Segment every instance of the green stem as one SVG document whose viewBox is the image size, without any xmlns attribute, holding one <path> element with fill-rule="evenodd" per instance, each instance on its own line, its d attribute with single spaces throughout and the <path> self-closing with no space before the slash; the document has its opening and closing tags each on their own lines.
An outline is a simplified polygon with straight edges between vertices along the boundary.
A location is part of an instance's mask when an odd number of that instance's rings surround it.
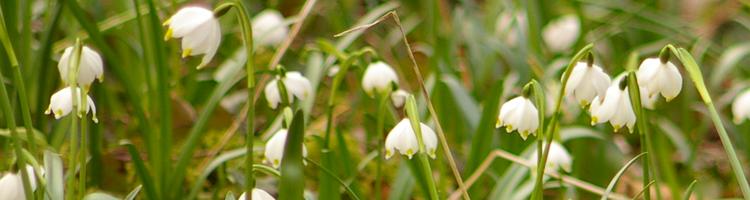
<svg viewBox="0 0 750 200">
<path fill-rule="evenodd" d="M 22 119 L 26 130 L 33 130 L 33 128 L 29 106 L 29 100 L 19 66 L 19 62 L 17 58 L 16 54 L 9 37 L 7 30 L 6 24 L 4 18 L 4 14 L 0 8 L 0 37 L 3 46 L 8 57 L 10 61 L 11 66 L 13 69 L 13 82 L 16 87 L 18 91 L 20 100 L 22 115 Z M 27 139 L 31 152 L 36 153 L 36 144 L 31 134 L 27 134 Z M 25 28 L 29 26 L 26 24 Z"/>
<path fill-rule="evenodd" d="M 377 147 L 378 157 L 376 163 L 377 167 L 376 168 L 375 191 L 375 199 L 379 200 L 383 198 L 380 197 L 382 190 L 382 176 L 383 172 L 382 168 L 384 157 L 382 152 L 384 149 L 384 125 L 386 110 L 388 107 L 386 106 L 389 98 L 389 95 L 386 93 L 381 93 L 377 96 L 379 96 L 376 126 L 377 143 Z"/>
<path fill-rule="evenodd" d="M 71 118 L 69 130 L 70 144 L 70 149 L 67 178 L 67 190 L 66 199 L 80 199 L 75 197 L 75 169 L 79 160 L 75 157 L 77 156 L 78 140 L 77 130 L 79 107 L 82 106 L 78 104 L 80 95 L 77 83 L 82 47 L 82 43 L 80 39 L 77 38 L 72 55 L 72 59 L 70 59 L 68 74 L 67 73 L 68 86 L 71 91 L 72 105 L 72 109 L 69 115 Z M 77 192 L 83 193 L 83 191 L 79 191 Z"/>
<path fill-rule="evenodd" d="M 16 165 L 20 170 L 21 175 L 23 184 L 24 192 L 27 200 L 33 199 L 33 194 L 31 190 L 30 182 L 26 168 L 26 161 L 24 156 L 22 155 L 21 140 L 16 129 L 15 121 L 7 90 L 5 86 L 4 75 L 2 74 L 2 70 L 0 70 L 0 106 L 2 106 L 2 111 L 8 127 L 10 129 L 12 140 L 12 144 L 16 157 L 18 160 Z M 27 135 L 31 135 L 29 131 L 27 129 Z M 3 29 L 1 32 L 5 32 Z M 0 10 L 0 15 L 2 14 Z M 1 15 L 0 19 L 2 19 Z"/>
<path fill-rule="evenodd" d="M 718 133 L 724 149 L 728 155 L 731 166 L 744 197 L 745 200 L 750 200 L 750 185 L 745 175 L 741 164 L 730 139 L 715 107 L 704 82 L 702 73 L 699 66 L 689 52 L 683 48 L 677 48 L 671 45 L 668 45 L 664 48 L 669 48 L 675 56 L 679 58 L 691 78 L 692 81 L 702 98 L 709 112 L 711 118 Z"/>
<path fill-rule="evenodd" d="M 412 128 L 417 138 L 419 149 L 417 156 L 419 164 L 422 169 L 421 171 L 425 173 L 424 175 L 427 180 L 427 185 L 429 189 L 430 199 L 435 200 L 439 199 L 439 197 L 435 182 L 432 173 L 426 149 L 423 140 L 421 128 L 421 123 L 419 120 L 419 114 L 417 110 L 416 101 L 413 95 L 409 95 L 407 99 L 406 106 L 406 111 Z"/>
<path fill-rule="evenodd" d="M 79 160 L 80 164 L 79 181 L 79 194 L 78 199 L 83 199 L 86 193 L 87 169 L 88 147 L 87 126 L 87 120 L 85 111 L 84 109 L 84 114 L 80 121 L 80 142 L 81 144 L 79 150 L 79 155 L 80 153 Z M 78 98 L 85 98 L 87 94 L 81 93 L 81 96 Z M 85 103 L 81 103 L 83 104 L 79 106 L 85 108 Z M 82 101 L 85 102 L 87 101 Z"/>
<path fill-rule="evenodd" d="M 540 172 L 544 172 L 546 166 L 546 162 L 548 158 L 550 146 L 555 134 L 559 131 L 559 119 L 562 114 L 561 111 L 561 106 L 563 98 L 566 92 L 565 89 L 569 78 L 574 66 L 576 65 L 578 61 L 587 56 L 593 47 L 593 44 L 589 44 L 580 50 L 579 50 L 577 54 L 572 58 L 567 67 L 563 75 L 562 79 L 561 88 L 556 98 L 555 106 L 553 112 L 552 118 L 550 119 L 549 123 L 544 131 L 545 133 L 547 143 L 542 154 L 541 162 L 538 162 L 537 166 L 538 166 Z M 541 184 L 535 184 L 535 193 L 537 193 L 532 195 L 537 199 L 541 199 L 541 193 L 543 189 Z M 537 183 L 539 183 L 541 178 L 539 176 L 537 179 Z"/>
<path fill-rule="evenodd" d="M 245 146 L 247 152 L 245 162 L 246 184 L 245 190 L 247 194 L 251 194 L 252 190 L 255 186 L 255 182 L 253 170 L 253 158 L 254 126 L 255 104 L 254 100 L 255 82 L 255 72 L 253 56 L 253 36 L 252 25 L 250 21 L 249 11 L 242 0 L 237 0 L 233 2 L 220 5 L 214 12 L 218 14 L 223 14 L 225 10 L 231 7 L 235 8 L 238 14 L 237 17 L 240 23 L 242 34 L 243 44 L 246 49 L 246 57 L 245 70 L 247 74 L 247 99 L 246 103 L 248 106 L 246 121 L 247 128 Z"/>
</svg>

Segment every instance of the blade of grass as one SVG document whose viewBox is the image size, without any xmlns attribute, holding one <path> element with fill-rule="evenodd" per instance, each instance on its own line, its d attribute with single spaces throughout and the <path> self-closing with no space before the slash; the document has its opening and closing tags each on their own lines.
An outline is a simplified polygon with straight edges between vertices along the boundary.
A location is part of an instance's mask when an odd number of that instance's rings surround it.
<svg viewBox="0 0 750 200">
<path fill-rule="evenodd" d="M 303 146 L 305 129 L 304 126 L 304 117 L 302 111 L 297 111 L 294 115 L 285 143 L 283 156 L 280 168 L 281 174 L 279 188 L 280 199 L 303 199 L 304 187 L 303 158 Z"/>
<path fill-rule="evenodd" d="M 314 161 L 310 159 L 305 158 L 305 159 L 308 163 L 312 163 L 312 164 L 320 169 L 331 177 L 333 177 L 349 194 L 351 198 L 357 200 L 361 199 L 358 194 L 353 191 L 349 186 L 349 185 L 342 180 L 337 176 L 333 172 Z"/>
<path fill-rule="evenodd" d="M 495 131 L 494 125 L 498 115 L 501 96 L 504 90 L 504 79 L 498 79 L 491 88 L 489 95 L 486 96 L 482 111 L 482 115 L 477 129 L 472 139 L 471 148 L 464 171 L 464 175 L 473 173 L 479 165 L 482 159 L 487 156 L 492 149 L 491 143 L 494 137 Z"/>
<path fill-rule="evenodd" d="M 610 192 L 611 194 L 615 186 L 621 177 L 624 173 L 631 165 L 635 163 L 636 160 L 643 156 L 647 154 L 647 152 L 643 152 L 633 158 L 620 169 L 611 180 L 607 187 L 606 191 L 604 193 L 601 198 L 601 200 L 605 200 L 609 198 Z"/>
<path fill-rule="evenodd" d="M 683 196 L 683 200 L 689 200 L 691 195 L 692 195 L 694 188 L 697 183 L 697 180 L 693 180 L 689 185 L 685 191 Z"/>
<path fill-rule="evenodd" d="M 153 179 L 143 160 L 141 158 L 140 153 L 136 149 L 134 145 L 128 141 L 121 141 L 119 144 L 126 147 L 128 152 L 135 167 L 136 173 L 141 180 L 141 183 L 148 198 L 149 199 L 158 199 L 160 191 L 156 190 Z"/>
<path fill-rule="evenodd" d="M 247 152 L 245 148 L 238 148 L 240 149 L 231 150 L 224 153 L 218 156 L 209 163 L 203 170 L 200 176 L 194 181 L 189 194 L 186 199 L 196 199 L 198 193 L 203 185 L 208 176 L 221 165 L 231 160 L 247 155 Z M 262 171 L 268 174 L 278 177 L 280 176 L 280 173 L 276 170 L 260 164 L 254 164 L 252 168 L 253 171 Z"/>
<path fill-rule="evenodd" d="M 141 190 L 143 186 L 141 185 L 139 185 L 131 191 L 124 199 L 125 200 L 135 200 L 136 196 L 137 197 Z"/>
</svg>

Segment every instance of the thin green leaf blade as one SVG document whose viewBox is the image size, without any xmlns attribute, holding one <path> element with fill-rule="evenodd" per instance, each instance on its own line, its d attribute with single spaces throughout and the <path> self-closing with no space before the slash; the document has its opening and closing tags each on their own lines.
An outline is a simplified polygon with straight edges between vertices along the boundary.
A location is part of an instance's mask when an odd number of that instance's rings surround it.
<svg viewBox="0 0 750 200">
<path fill-rule="evenodd" d="M 295 199 L 293 200 L 303 199 L 304 189 L 303 157 L 304 125 L 304 117 L 302 111 L 297 111 L 294 115 L 285 143 L 284 152 L 281 165 L 281 174 L 279 190 L 279 199 Z"/>
</svg>

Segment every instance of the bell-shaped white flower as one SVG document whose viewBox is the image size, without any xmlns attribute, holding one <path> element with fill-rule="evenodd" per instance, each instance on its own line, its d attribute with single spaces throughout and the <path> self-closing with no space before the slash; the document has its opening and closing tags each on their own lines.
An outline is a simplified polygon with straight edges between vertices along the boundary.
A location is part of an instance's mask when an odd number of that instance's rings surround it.
<svg viewBox="0 0 750 200">
<path fill-rule="evenodd" d="M 510 133 L 517 130 L 522 138 L 526 140 L 529 134 L 534 134 L 539 125 L 539 114 L 537 109 L 530 99 L 522 96 L 518 96 L 505 103 L 501 107 L 500 112 L 497 119 L 496 128 L 502 127 L 506 127 L 506 132 Z"/>
<path fill-rule="evenodd" d="M 735 99 L 732 104 L 732 110 L 734 121 L 734 122 L 738 124 L 740 123 L 745 119 L 750 119 L 750 90 L 744 90 L 746 91 L 740 93 Z"/>
<path fill-rule="evenodd" d="M 660 93 L 667 101 L 669 101 L 676 97 L 680 93 L 682 86 L 682 79 L 681 75 L 674 64 L 668 61 L 664 63 L 658 58 L 648 58 L 642 62 L 637 72 L 638 82 L 639 86 L 647 90 L 649 97 L 656 95 Z"/>
<path fill-rule="evenodd" d="M 281 93 L 279 90 L 278 80 L 283 80 L 283 85 L 285 86 L 287 97 L 288 102 L 293 104 L 295 97 L 301 100 L 305 99 L 308 95 L 312 93 L 312 87 L 310 81 L 298 72 L 292 71 L 293 72 L 288 72 L 282 77 L 277 76 L 274 80 L 270 81 L 266 86 L 264 90 L 267 102 L 271 108 L 275 109 L 282 100 L 281 97 Z"/>
<path fill-rule="evenodd" d="M 253 188 L 252 191 L 252 199 L 255 200 L 274 200 L 276 199 L 267 192 L 261 189 L 255 188 Z M 238 199 L 239 200 L 246 200 L 246 193 L 243 192 Z"/>
<path fill-rule="evenodd" d="M 280 44 L 287 36 L 288 32 L 288 28 L 286 24 L 284 24 L 284 18 L 279 12 L 275 10 L 267 9 L 257 14 L 252 20 L 253 38 L 255 42 L 259 45 L 264 46 L 274 46 Z"/>
<path fill-rule="evenodd" d="M 600 66 L 594 64 L 590 65 L 585 62 L 578 62 L 571 71 L 565 90 L 568 96 L 572 95 L 582 106 L 588 105 L 596 96 L 604 96 L 605 93 L 610 84 L 610 77 L 604 72 Z"/>
<path fill-rule="evenodd" d="M 562 52 L 570 50 L 572 46 L 578 39 L 580 32 L 580 22 L 577 16 L 573 15 L 566 15 L 555 20 L 551 22 L 545 26 L 542 33 L 543 39 L 551 51 L 556 52 Z"/>
<path fill-rule="evenodd" d="M 636 121 L 636 117 L 632 107 L 627 87 L 621 87 L 622 82 L 622 77 L 615 79 L 618 84 L 613 84 L 608 88 L 605 97 L 596 97 L 592 102 L 589 110 L 591 114 L 591 124 L 593 125 L 609 121 L 615 131 L 626 125 L 631 134 Z"/>
<path fill-rule="evenodd" d="M 101 56 L 97 52 L 86 46 L 83 46 L 81 50 L 80 59 L 77 77 L 77 84 L 85 88 L 89 88 L 95 79 L 97 79 L 101 82 L 103 79 L 103 62 Z M 71 68 L 70 64 L 71 58 L 73 54 L 74 47 L 69 47 L 64 50 L 62 55 L 58 64 L 58 68 L 62 82 L 67 85 L 69 80 L 69 75 L 68 73 Z"/>
<path fill-rule="evenodd" d="M 22 176 L 18 173 L 14 173 L 10 172 L 12 173 L 7 173 L 0 178 L 0 199 L 7 200 L 25 200 L 25 193 L 24 189 Z M 36 176 L 33 167 L 27 165 L 26 168 L 30 185 L 33 192 L 36 188 Z"/>
<path fill-rule="evenodd" d="M 268 140 L 265 147 L 265 151 L 264 155 L 265 157 L 265 161 L 271 164 L 274 168 L 278 168 L 283 160 L 284 150 L 286 140 L 288 132 L 287 129 L 280 129 Z M 303 143 L 303 157 L 307 157 L 307 150 L 305 145 Z"/>
<path fill-rule="evenodd" d="M 399 108 L 403 107 L 405 103 L 407 98 L 409 97 L 410 93 L 406 92 L 405 90 L 399 89 L 390 94 L 391 101 L 394 107 Z"/>
<path fill-rule="evenodd" d="M 380 61 L 369 64 L 364 74 L 362 81 L 362 86 L 364 90 L 368 95 L 373 96 L 377 93 L 384 93 L 392 91 L 393 87 L 398 85 L 398 77 L 395 71 L 387 64 L 381 61 Z"/>
<path fill-rule="evenodd" d="M 200 69 L 210 62 L 216 53 L 221 42 L 222 33 L 218 19 L 214 15 L 213 11 L 205 8 L 193 6 L 189 6 L 181 9 L 162 24 L 169 27 L 163 39 L 167 40 L 171 38 L 182 38 L 182 57 L 192 56 L 204 54 L 201 62 L 198 68 Z"/>
<path fill-rule="evenodd" d="M 50 104 L 44 114 L 54 114 L 55 119 L 59 119 L 70 114 L 73 109 L 73 93 L 69 86 L 58 91 L 52 95 L 50 99 Z M 92 120 L 96 123 L 98 123 L 98 119 L 96 115 L 96 107 L 93 101 L 90 96 L 86 95 L 87 98 L 86 103 L 87 109 L 86 107 L 85 114 L 92 110 Z M 75 88 L 75 95 L 80 95 L 81 93 L 80 88 Z M 82 98 L 78 98 L 77 97 L 78 101 L 76 105 L 82 105 Z"/>
<path fill-rule="evenodd" d="M 419 151 L 419 143 L 410 121 L 408 118 L 403 118 L 388 134 L 385 143 L 385 158 L 388 159 L 394 155 L 397 150 L 400 154 L 405 155 L 410 159 Z M 435 132 L 428 126 L 423 123 L 420 123 L 420 130 L 422 134 L 422 139 L 425 146 L 426 153 L 433 159 L 436 157 L 436 151 L 438 143 Z"/>
<path fill-rule="evenodd" d="M 565 147 L 558 143 L 553 141 L 550 146 L 550 148 L 546 165 L 545 170 L 557 171 L 561 169 L 567 172 L 572 172 L 572 158 L 568 151 L 565 148 Z M 537 166 L 537 160 L 538 152 L 534 151 L 529 158 L 529 160 L 533 166 Z"/>
</svg>

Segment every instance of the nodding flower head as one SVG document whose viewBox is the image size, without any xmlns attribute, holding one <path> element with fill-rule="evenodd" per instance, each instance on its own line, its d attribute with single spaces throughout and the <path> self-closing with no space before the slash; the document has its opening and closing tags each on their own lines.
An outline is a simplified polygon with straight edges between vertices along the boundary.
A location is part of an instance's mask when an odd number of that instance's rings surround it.
<svg viewBox="0 0 750 200">
<path fill-rule="evenodd" d="M 394 86 L 398 86 L 398 77 L 395 71 L 387 64 L 379 61 L 370 64 L 367 68 L 362 79 L 362 86 L 364 90 L 368 95 L 373 96 L 377 93 L 387 93 L 393 90 Z"/>
<path fill-rule="evenodd" d="M 562 52 L 570 50 L 572 46 L 578 39 L 580 31 L 580 22 L 577 16 L 573 15 L 566 15 L 555 20 L 551 22 L 545 26 L 542 33 L 543 39 L 551 51 L 556 52 Z"/>
<path fill-rule="evenodd" d="M 221 41 L 221 28 L 218 20 L 214 15 L 213 11 L 205 8 L 193 6 L 189 6 L 181 9 L 162 24 L 168 27 L 167 31 L 164 37 L 165 41 L 171 38 L 182 38 L 182 57 L 193 56 L 204 54 L 201 62 L 197 68 L 201 68 L 209 63 L 217 51 Z"/>
<path fill-rule="evenodd" d="M 81 50 L 79 66 L 78 65 L 77 84 L 78 85 L 88 89 L 95 79 L 102 81 L 103 79 L 103 62 L 101 56 L 97 52 L 86 46 L 83 46 Z M 62 82 L 67 85 L 69 82 L 69 71 L 72 66 L 70 66 L 71 57 L 73 57 L 73 53 L 74 47 L 67 47 L 64 51 L 60 59 L 58 64 L 58 68 Z"/>
<path fill-rule="evenodd" d="M 740 93 L 735 99 L 732 104 L 732 110 L 734 121 L 734 122 L 738 124 L 740 123 L 745 119 L 750 119 L 750 90 L 744 90 L 746 91 Z"/>
<path fill-rule="evenodd" d="M 524 140 L 531 134 L 534 134 L 539 125 L 539 114 L 537 109 L 529 98 L 522 96 L 515 97 L 502 105 L 497 119 L 496 128 L 505 127 L 507 132 L 510 133 L 516 129 Z"/>
<path fill-rule="evenodd" d="M 284 24 L 284 17 L 277 10 L 265 10 L 259 13 L 252 19 L 253 39 L 257 41 L 258 45 L 265 46 L 274 46 L 280 44 L 287 36 L 288 32 L 288 28 L 286 24 Z"/>
<path fill-rule="evenodd" d="M 288 133 L 287 129 L 279 129 L 267 142 L 265 148 L 265 152 L 264 154 L 266 162 L 270 163 L 274 168 L 278 168 L 283 160 L 284 150 L 286 139 Z M 307 149 L 303 143 L 303 157 L 307 157 Z"/>
<path fill-rule="evenodd" d="M 251 194 L 252 199 L 255 200 L 274 200 L 276 199 L 267 192 L 261 189 L 255 188 L 253 188 Z M 238 199 L 239 200 L 246 200 L 246 193 L 242 193 Z"/>
<path fill-rule="evenodd" d="M 557 171 L 561 169 L 567 172 L 571 172 L 572 162 L 572 158 L 568 151 L 565 148 L 565 147 L 558 143 L 553 141 L 550 146 L 547 163 L 546 162 L 547 167 L 546 170 L 550 170 Z M 529 160 L 533 166 L 537 166 L 537 160 L 538 152 L 534 151 L 529 158 Z"/>
<path fill-rule="evenodd" d="M 672 100 L 674 98 L 680 93 L 682 86 L 682 79 L 681 75 L 674 64 L 668 61 L 664 62 L 658 58 L 648 58 L 642 62 L 637 72 L 638 82 L 639 86 L 646 90 L 646 94 L 650 97 L 660 94 L 668 101 Z"/>
<path fill-rule="evenodd" d="M 21 200 L 26 199 L 22 178 L 20 171 L 17 173 L 10 172 L 3 175 L 0 179 L 0 193 L 2 196 L 0 199 L 17 200 Z M 32 191 L 36 189 L 37 186 L 36 181 L 36 174 L 32 166 L 27 165 L 26 169 Z"/>
<path fill-rule="evenodd" d="M 66 87 L 53 94 L 50 99 L 50 104 L 44 114 L 54 114 L 55 119 L 59 119 L 70 114 L 71 111 L 73 111 L 73 91 L 70 87 Z M 86 106 L 85 113 L 89 113 L 89 110 L 93 111 L 92 120 L 96 123 L 98 123 L 98 119 L 96 116 L 96 107 L 93 101 L 90 96 L 86 95 Z M 75 88 L 75 95 L 78 95 L 82 94 L 80 88 Z M 83 101 L 79 96 L 78 101 L 76 105 L 81 106 Z M 79 113 L 79 117 L 82 115 Z"/>
<path fill-rule="evenodd" d="M 264 90 L 265 95 L 270 107 L 274 109 L 278 107 L 278 104 L 282 102 L 281 95 L 281 91 L 279 91 L 279 86 L 278 82 L 279 80 L 283 81 L 283 85 L 284 85 L 289 103 L 293 103 L 295 98 L 293 97 L 303 100 L 312 93 L 312 87 L 310 81 L 298 72 L 293 71 L 291 72 L 286 72 L 284 76 L 278 76 L 267 84 Z"/>
<path fill-rule="evenodd" d="M 388 134 L 385 143 L 385 152 L 386 150 L 385 158 L 388 159 L 393 156 L 396 151 L 403 155 L 406 155 L 410 160 L 414 154 L 418 153 L 420 149 L 418 139 L 408 118 L 403 118 Z M 422 134 L 422 138 L 426 152 L 433 160 L 436 156 L 435 152 L 438 144 L 435 132 L 428 126 L 420 122 L 420 130 Z"/>
<path fill-rule="evenodd" d="M 586 106 L 597 96 L 604 96 L 605 93 L 610 84 L 610 77 L 604 72 L 600 66 L 594 64 L 590 64 L 586 62 L 578 62 L 572 70 L 565 88 L 566 95 L 572 95 L 581 106 Z"/>
<path fill-rule="evenodd" d="M 591 124 L 593 125 L 609 121 L 616 132 L 625 125 L 632 134 L 636 119 L 636 117 L 631 104 L 629 93 L 627 87 L 622 87 L 625 80 L 622 75 L 618 78 L 616 78 L 614 82 L 620 84 L 612 84 L 607 90 L 605 96 L 594 98 L 589 109 L 591 116 Z"/>
</svg>

